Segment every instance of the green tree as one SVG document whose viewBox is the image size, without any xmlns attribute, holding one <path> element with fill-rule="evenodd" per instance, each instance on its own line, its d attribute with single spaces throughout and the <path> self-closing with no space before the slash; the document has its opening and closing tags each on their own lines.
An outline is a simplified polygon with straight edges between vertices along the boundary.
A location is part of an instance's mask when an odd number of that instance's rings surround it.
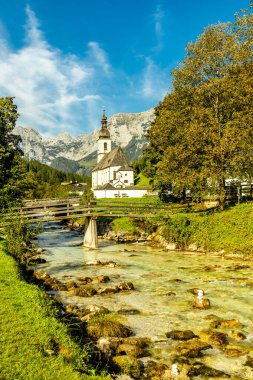
<svg viewBox="0 0 253 380">
<path fill-rule="evenodd" d="M 249 162 L 252 162 L 253 142 L 253 112 L 252 108 L 253 94 L 253 83 L 252 79 L 253 65 L 252 35 L 253 15 L 249 12 L 244 12 L 239 18 L 237 14 L 234 24 L 220 24 L 207 27 L 195 43 L 190 43 L 187 47 L 187 54 L 180 66 L 176 68 L 172 74 L 173 78 L 173 89 L 156 108 L 156 118 L 148 134 L 150 142 L 146 152 L 149 163 L 146 168 L 147 175 L 152 175 L 157 182 L 159 187 L 163 188 L 172 183 L 175 191 L 191 190 L 192 195 L 201 196 L 206 193 L 213 193 L 218 194 L 221 208 L 225 205 L 225 179 L 232 178 L 245 179 L 247 171 L 251 174 Z"/>
<path fill-rule="evenodd" d="M 0 98 L 0 208 L 6 207 L 10 202 L 15 202 L 25 195 L 29 193 L 29 189 L 33 186 L 33 181 L 31 177 L 27 175 L 25 165 L 22 156 L 22 152 L 19 147 L 20 137 L 12 133 L 18 117 L 17 107 L 13 102 L 13 98 L 9 97 L 4 98 Z"/>
</svg>

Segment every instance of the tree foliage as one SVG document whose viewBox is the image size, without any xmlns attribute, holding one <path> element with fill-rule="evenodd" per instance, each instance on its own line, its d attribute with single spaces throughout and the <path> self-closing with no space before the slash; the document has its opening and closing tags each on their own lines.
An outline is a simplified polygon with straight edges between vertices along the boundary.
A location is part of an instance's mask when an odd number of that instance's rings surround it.
<svg viewBox="0 0 253 380">
<path fill-rule="evenodd" d="M 214 193 L 219 195 L 220 203 L 223 208 L 225 200 L 225 179 L 230 178 L 246 179 L 252 177 L 253 143 L 253 111 L 252 107 L 253 95 L 253 15 L 246 11 L 241 16 L 237 15 L 233 24 L 219 24 L 207 27 L 197 41 L 188 45 L 185 59 L 173 72 L 173 89 L 156 108 L 156 118 L 148 133 L 148 137 L 150 142 L 145 154 L 148 164 L 146 168 L 146 174 L 150 176 L 158 183 L 158 187 L 165 188 L 171 183 L 176 191 L 187 189 L 191 190 L 192 195 L 200 196 L 206 193 Z"/>
<path fill-rule="evenodd" d="M 13 102 L 13 98 L 9 97 L 4 98 L 0 98 L 0 208 L 5 207 L 11 202 L 17 202 L 24 194 L 28 193 L 33 184 L 32 178 L 27 174 L 23 159 L 22 158 L 22 152 L 19 147 L 20 137 L 12 133 L 18 117 L 17 107 Z"/>
</svg>

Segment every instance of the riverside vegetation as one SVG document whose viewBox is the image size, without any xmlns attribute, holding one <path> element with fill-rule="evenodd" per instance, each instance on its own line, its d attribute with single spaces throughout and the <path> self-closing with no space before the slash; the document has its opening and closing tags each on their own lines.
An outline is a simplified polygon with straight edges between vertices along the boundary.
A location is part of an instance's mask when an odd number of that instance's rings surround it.
<svg viewBox="0 0 253 380">
<path fill-rule="evenodd" d="M 250 202 L 226 208 L 223 212 L 218 209 L 206 210 L 199 210 L 196 208 L 190 212 L 185 210 L 179 211 L 166 218 L 162 217 L 150 220 L 125 218 L 115 219 L 112 223 L 112 228 L 115 233 L 124 233 L 130 236 L 134 236 L 137 238 L 143 233 L 150 236 L 153 240 L 163 242 L 165 246 L 171 243 L 175 244 L 175 249 L 187 250 L 190 246 L 192 250 L 197 250 L 207 252 L 217 252 L 231 254 L 249 255 L 253 253 L 253 204 Z"/>
<path fill-rule="evenodd" d="M 51 299 L 45 292 L 43 287 L 38 287 L 35 283 L 35 278 L 31 277 L 31 272 L 26 265 L 38 258 L 36 248 L 31 242 L 40 229 L 34 229 L 21 217 L 15 217 L 10 224 L 8 219 L 2 223 L 4 227 L 3 231 L 8 234 L 1 236 L 0 249 L 0 273 L 1 307 L 0 313 L 1 349 L 0 374 L 1 379 L 70 379 L 101 379 L 105 376 L 95 376 L 96 369 L 101 363 L 94 361 L 94 351 L 90 342 L 85 339 L 83 327 L 77 320 L 64 317 L 59 304 Z"/>
</svg>

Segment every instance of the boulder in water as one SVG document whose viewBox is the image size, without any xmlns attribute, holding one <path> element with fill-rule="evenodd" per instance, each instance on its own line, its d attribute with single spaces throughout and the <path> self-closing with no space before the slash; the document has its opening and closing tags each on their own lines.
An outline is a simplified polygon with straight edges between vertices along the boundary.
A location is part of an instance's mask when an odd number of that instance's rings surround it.
<svg viewBox="0 0 253 380">
<path fill-rule="evenodd" d="M 41 264 L 46 263 L 46 261 L 43 257 L 42 259 L 39 255 L 35 255 L 33 256 L 29 258 L 28 257 L 27 263 L 30 265 Z"/>
<path fill-rule="evenodd" d="M 198 309 L 209 309 L 211 308 L 211 304 L 209 299 L 204 298 L 201 300 L 200 300 L 197 298 L 196 298 L 193 303 L 193 308 Z"/>
<path fill-rule="evenodd" d="M 167 338 L 169 338 L 175 340 L 189 340 L 194 338 L 197 337 L 191 330 L 173 330 L 167 333 L 166 334 Z"/>
<path fill-rule="evenodd" d="M 140 366 L 140 362 L 139 359 L 126 355 L 119 355 L 113 357 L 113 363 L 118 369 L 121 373 L 126 375 L 131 376 L 136 379 L 136 378 L 139 379 L 141 374 Z"/>
<path fill-rule="evenodd" d="M 236 347 L 227 347 L 224 351 L 225 354 L 230 357 L 239 357 L 245 354 L 245 351 L 243 351 L 239 349 Z"/>
<path fill-rule="evenodd" d="M 76 289 L 75 294 L 76 296 L 85 297 L 91 297 L 95 295 L 96 293 L 97 295 L 97 290 L 91 286 L 90 285 L 86 285 Z"/>
<path fill-rule="evenodd" d="M 141 357 L 142 355 L 142 350 L 140 346 L 131 344 L 130 344 L 123 343 L 119 345 L 117 349 L 117 355 L 127 355 L 133 357 Z"/>
<path fill-rule="evenodd" d="M 222 328 L 238 328 L 242 327 L 242 325 L 239 320 L 235 319 L 227 320 L 223 319 L 220 319 L 213 321 L 210 323 L 210 327 L 215 328 L 221 327 Z"/>
<path fill-rule="evenodd" d="M 202 350 L 203 351 L 209 349 L 213 348 L 212 347 L 211 345 L 205 342 L 198 340 L 195 339 L 182 344 L 180 344 L 177 348 L 178 351 L 179 349 L 181 356 L 183 356 L 189 358 L 195 358 L 203 356 Z"/>
<path fill-rule="evenodd" d="M 188 373 L 188 375 L 190 378 L 195 377 L 199 377 L 202 379 L 218 378 L 229 378 L 231 377 L 227 374 L 221 371 L 207 366 L 201 363 L 196 362 L 190 369 Z"/>
<path fill-rule="evenodd" d="M 232 338 L 236 340 L 245 340 L 247 338 L 245 334 L 244 334 L 240 331 L 233 331 L 231 335 L 231 339 Z"/>
<path fill-rule="evenodd" d="M 118 286 L 114 286 L 116 287 L 107 287 L 99 289 L 98 292 L 99 294 L 104 295 L 118 293 L 120 290 Z"/>
<path fill-rule="evenodd" d="M 198 295 L 200 292 L 201 291 L 204 296 L 205 292 L 201 289 L 197 288 L 191 288 L 193 289 L 189 289 L 189 292 L 195 295 Z"/>
<path fill-rule="evenodd" d="M 78 284 L 74 281 L 70 281 L 65 284 L 68 290 L 74 289 L 78 288 Z"/>
<path fill-rule="evenodd" d="M 244 362 L 244 366 L 249 366 L 247 367 L 253 368 L 253 357 L 251 356 L 247 356 L 247 359 L 245 363 Z"/>
<path fill-rule="evenodd" d="M 228 343 L 228 336 L 226 333 L 210 330 L 206 330 L 208 331 L 201 331 L 199 334 L 202 339 L 208 343 L 212 345 L 220 346 L 229 344 Z"/>
<path fill-rule="evenodd" d="M 95 282 L 102 283 L 106 283 L 110 281 L 110 280 L 109 276 L 105 275 L 100 275 L 96 277 L 94 277 L 92 281 Z"/>
<path fill-rule="evenodd" d="M 146 364 L 145 369 L 145 374 L 147 379 L 157 380 L 161 380 L 170 369 L 166 364 L 153 361 L 150 361 Z"/>
<path fill-rule="evenodd" d="M 209 309 L 211 307 L 210 300 L 206 298 L 203 298 L 204 293 L 203 290 L 199 289 L 197 289 L 197 295 L 193 303 L 193 308 L 202 309 Z"/>
<path fill-rule="evenodd" d="M 132 282 L 128 281 L 123 281 L 125 282 L 120 283 L 118 287 L 119 287 L 120 290 L 134 290 L 134 286 Z"/>
<path fill-rule="evenodd" d="M 88 276 L 84 277 L 77 277 L 77 280 L 83 285 L 87 284 L 88 283 L 92 282 L 92 278 L 91 277 L 87 277 Z"/>
</svg>

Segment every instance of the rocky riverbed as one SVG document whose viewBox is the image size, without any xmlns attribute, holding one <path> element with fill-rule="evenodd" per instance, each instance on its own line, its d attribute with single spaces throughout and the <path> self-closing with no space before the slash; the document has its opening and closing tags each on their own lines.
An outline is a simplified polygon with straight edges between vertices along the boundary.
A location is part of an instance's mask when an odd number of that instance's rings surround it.
<svg viewBox="0 0 253 380">
<path fill-rule="evenodd" d="M 228 258 L 220 256 L 167 251 L 138 244 L 118 245 L 102 241 L 98 250 L 92 251 L 80 246 L 83 237 L 76 232 L 69 232 L 51 224 L 38 238 L 39 246 L 46 250 L 41 257 L 46 263 L 37 265 L 35 275 L 47 285 L 48 292 L 56 297 L 60 296 L 66 313 L 71 313 L 87 325 L 87 330 L 99 349 L 116 368 L 130 378 L 141 379 L 207 379 L 214 378 L 253 379 L 253 329 L 252 315 L 253 307 L 252 290 L 253 286 L 252 273 L 253 262 L 249 259 L 241 258 Z M 96 327 L 114 322 L 113 330 L 108 334 L 106 329 Z M 121 327 L 115 332 L 117 322 Z"/>
</svg>

